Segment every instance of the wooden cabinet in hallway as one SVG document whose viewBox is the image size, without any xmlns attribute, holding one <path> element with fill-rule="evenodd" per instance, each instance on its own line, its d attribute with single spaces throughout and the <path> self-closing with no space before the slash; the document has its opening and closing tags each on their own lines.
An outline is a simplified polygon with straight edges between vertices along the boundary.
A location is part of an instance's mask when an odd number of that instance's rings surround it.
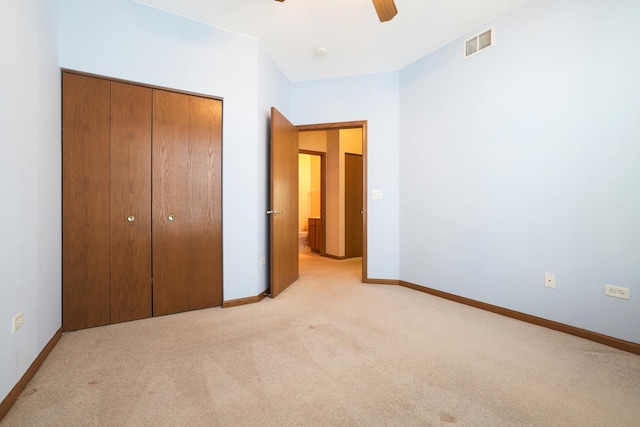
<svg viewBox="0 0 640 427">
<path fill-rule="evenodd" d="M 219 305 L 222 301 L 221 178 L 221 133 L 222 101 L 215 99 L 185 94 L 69 72 L 63 72 L 63 330 L 72 330 Z"/>
<path fill-rule="evenodd" d="M 308 218 L 308 243 L 311 250 L 318 253 L 322 254 L 324 246 L 324 236 L 322 228 L 322 222 L 321 218 Z"/>
</svg>

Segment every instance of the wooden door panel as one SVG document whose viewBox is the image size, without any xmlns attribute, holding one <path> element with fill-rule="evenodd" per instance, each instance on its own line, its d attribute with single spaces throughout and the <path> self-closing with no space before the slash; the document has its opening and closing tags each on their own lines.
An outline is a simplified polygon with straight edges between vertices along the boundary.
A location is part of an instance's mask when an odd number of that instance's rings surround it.
<svg viewBox="0 0 640 427">
<path fill-rule="evenodd" d="M 199 97 L 191 96 L 189 100 L 189 150 L 190 156 L 189 197 L 188 202 L 191 209 L 191 228 L 189 236 L 189 258 L 198 263 L 198 268 L 192 267 L 189 282 L 192 286 L 189 293 L 189 309 L 196 309 L 222 305 L 222 243 L 221 220 L 222 216 L 221 181 L 221 101 Z"/>
<path fill-rule="evenodd" d="M 348 258 L 362 256 L 363 228 L 363 160 L 361 155 L 346 153 L 345 156 L 345 256 Z"/>
<path fill-rule="evenodd" d="M 276 109 L 272 107 L 271 112 L 271 180 L 270 184 L 271 196 L 271 210 L 281 212 L 270 216 L 270 293 L 273 298 L 284 290 L 299 277 L 298 255 L 298 130 Z"/>
<path fill-rule="evenodd" d="M 63 93 L 62 196 L 63 222 L 62 226 L 63 276 L 62 296 L 63 308 L 63 330 L 67 331 L 103 325 L 110 323 L 109 262 L 109 159 L 110 81 L 67 73 L 63 73 Z"/>
<path fill-rule="evenodd" d="M 153 158 L 153 308 L 154 316 L 219 305 L 222 301 L 221 222 L 221 101 L 163 91 L 154 90 Z"/>
<path fill-rule="evenodd" d="M 151 284 L 151 163 L 152 89 L 124 83 L 113 82 L 111 89 L 111 131 L 110 164 L 111 187 L 110 192 L 111 219 L 110 224 L 111 246 L 111 323 L 150 317 L 152 313 Z"/>
<path fill-rule="evenodd" d="M 186 210 L 181 197 L 188 190 L 188 167 L 186 147 L 181 147 L 188 139 L 188 97 L 179 94 L 161 91 L 154 91 L 154 111 L 152 168 L 153 172 L 153 223 L 153 309 L 154 315 L 165 314 L 188 310 L 188 294 L 180 289 L 189 285 L 185 282 L 189 274 L 187 254 L 187 240 L 182 238 L 189 230 L 188 222 L 189 216 L 185 214 Z M 173 215 L 173 220 L 169 221 L 169 215 Z"/>
</svg>

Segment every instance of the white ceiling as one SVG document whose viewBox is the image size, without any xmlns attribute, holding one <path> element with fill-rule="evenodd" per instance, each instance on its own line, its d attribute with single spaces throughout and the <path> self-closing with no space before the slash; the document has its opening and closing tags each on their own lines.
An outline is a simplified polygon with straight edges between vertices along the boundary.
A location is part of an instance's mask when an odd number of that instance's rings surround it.
<svg viewBox="0 0 640 427">
<path fill-rule="evenodd" d="M 392 20 L 384 23 L 379 22 L 371 0 L 287 0 L 281 3 L 273 0 L 135 0 L 141 3 L 178 15 L 258 39 L 289 80 L 293 82 L 398 70 L 451 41 L 503 14 L 528 0 L 395 0 L 399 14 Z M 329 51 L 324 57 L 316 57 L 313 51 L 321 46 Z"/>
</svg>

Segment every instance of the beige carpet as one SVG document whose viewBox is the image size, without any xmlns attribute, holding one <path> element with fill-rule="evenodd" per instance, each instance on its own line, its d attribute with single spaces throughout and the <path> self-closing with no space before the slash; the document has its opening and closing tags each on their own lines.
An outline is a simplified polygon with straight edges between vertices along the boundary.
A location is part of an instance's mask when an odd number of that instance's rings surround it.
<svg viewBox="0 0 640 427">
<path fill-rule="evenodd" d="M 4 420 L 1 426 L 432 426 L 447 425 L 474 426 L 640 426 L 640 357 L 595 343 L 458 304 L 401 287 L 360 284 L 360 260 L 334 261 L 306 253 L 301 258 L 301 278 L 279 297 L 251 305 L 225 309 L 216 308 L 98 328 L 65 334 Z"/>
</svg>

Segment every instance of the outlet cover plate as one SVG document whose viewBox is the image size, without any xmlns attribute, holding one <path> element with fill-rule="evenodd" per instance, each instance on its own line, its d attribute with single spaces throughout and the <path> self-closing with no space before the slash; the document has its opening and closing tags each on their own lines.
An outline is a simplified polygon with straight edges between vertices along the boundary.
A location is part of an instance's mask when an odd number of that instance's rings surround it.
<svg viewBox="0 0 640 427">
<path fill-rule="evenodd" d="M 605 287 L 605 295 L 611 297 L 629 300 L 630 298 L 630 289 L 622 287 L 606 284 Z"/>
<path fill-rule="evenodd" d="M 545 287 L 550 288 L 555 288 L 556 286 L 556 277 L 554 273 L 545 273 L 544 279 L 544 283 Z"/>
</svg>

